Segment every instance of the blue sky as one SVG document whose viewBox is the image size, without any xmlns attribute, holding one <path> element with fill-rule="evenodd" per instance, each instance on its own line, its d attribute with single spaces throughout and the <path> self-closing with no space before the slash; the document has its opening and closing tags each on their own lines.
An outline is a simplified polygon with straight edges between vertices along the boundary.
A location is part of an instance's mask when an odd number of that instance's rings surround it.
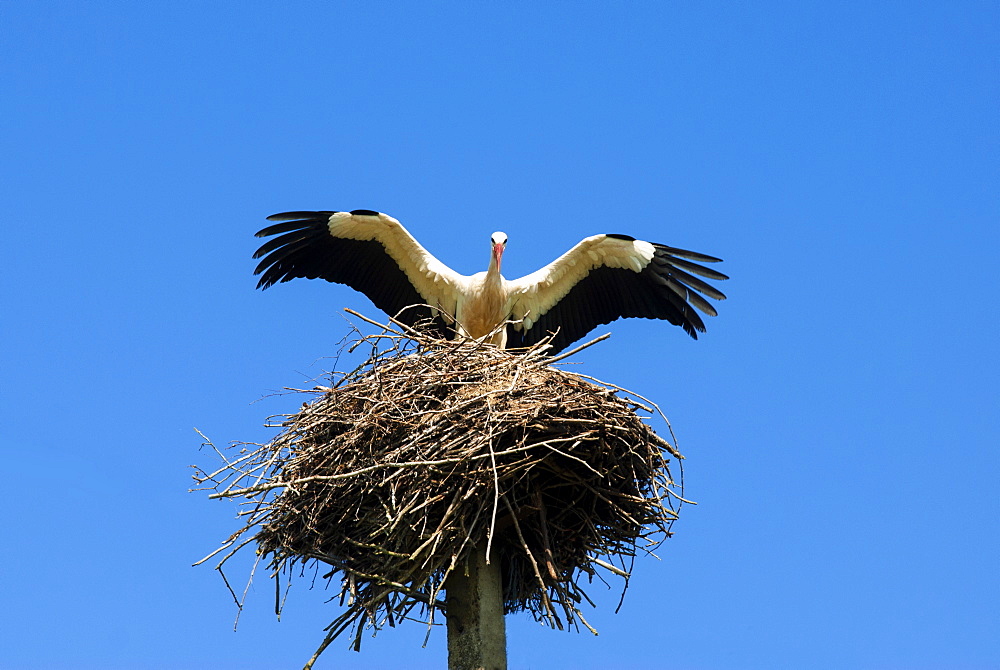
<svg viewBox="0 0 1000 670">
<path fill-rule="evenodd" d="M 618 592 L 593 588 L 599 607 L 587 616 L 601 636 L 552 632 L 521 616 L 507 621 L 511 668 L 1000 668 L 998 316 L 995 259 L 1000 246 L 1000 10 L 994 2 L 918 3 L 476 3 L 266 4 L 9 2 L 0 5 L 0 190 L 4 206 L 5 279 L 0 286 L 2 450 L 6 467 L 0 630 L 3 668 L 299 668 L 339 610 L 300 581 L 280 622 L 273 617 L 270 584 L 257 584 L 235 634 L 233 601 L 212 569 L 189 567 L 236 527 L 232 507 L 187 492 L 191 463 L 210 464 L 195 427 L 217 442 L 267 440 L 266 416 L 296 409 L 299 399 L 271 394 L 322 374 L 347 331 L 343 306 L 379 316 L 363 296 L 324 282 L 297 281 L 257 293 L 250 259 L 266 215 L 293 209 L 378 209 L 397 217 L 439 258 L 464 274 L 485 269 L 491 231 L 509 233 L 504 273 L 519 277 L 545 264 L 587 234 L 615 232 L 722 256 L 729 298 L 698 343 L 663 323 L 636 320 L 608 326 L 612 339 L 579 355 L 580 370 L 652 397 L 670 418 L 686 456 L 687 506 L 658 559 L 640 560 L 622 612 L 613 614 Z M 332 644 L 317 668 L 445 667 L 445 635 L 410 624 L 365 640 L 361 655 Z"/>
</svg>

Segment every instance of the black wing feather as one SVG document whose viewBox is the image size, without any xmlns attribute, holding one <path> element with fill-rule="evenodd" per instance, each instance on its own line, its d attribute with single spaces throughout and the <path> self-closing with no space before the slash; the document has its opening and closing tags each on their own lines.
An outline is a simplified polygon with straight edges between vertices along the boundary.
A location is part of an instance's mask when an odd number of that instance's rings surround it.
<svg viewBox="0 0 1000 670">
<path fill-rule="evenodd" d="M 662 266 L 672 266 L 685 269 L 693 273 L 709 279 L 720 280 L 727 280 L 727 276 L 715 270 L 682 259 L 678 257 L 671 256 L 669 260 L 660 258 L 654 258 L 654 262 Z M 717 260 L 712 262 L 721 262 Z"/>
</svg>

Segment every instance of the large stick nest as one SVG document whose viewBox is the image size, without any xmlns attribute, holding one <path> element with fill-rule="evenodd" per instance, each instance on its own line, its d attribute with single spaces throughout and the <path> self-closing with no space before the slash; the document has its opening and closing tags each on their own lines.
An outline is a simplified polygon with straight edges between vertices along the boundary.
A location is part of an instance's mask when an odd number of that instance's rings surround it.
<svg viewBox="0 0 1000 670">
<path fill-rule="evenodd" d="M 356 649 L 363 629 L 411 617 L 415 608 L 428 623 L 444 605 L 441 589 L 452 570 L 462 570 L 473 548 L 488 545 L 491 561 L 500 561 L 506 612 L 525 611 L 554 627 L 588 625 L 580 612 L 583 575 L 590 581 L 602 569 L 626 579 L 637 550 L 648 551 L 669 535 L 683 497 L 668 468 L 669 458 L 681 455 L 636 413 L 652 414 L 651 404 L 626 390 L 554 367 L 542 344 L 517 354 L 475 341 L 443 341 L 417 334 L 388 331 L 358 338 L 352 346 L 371 345 L 369 360 L 350 374 L 333 374 L 331 386 L 309 392 L 319 395 L 279 422 L 284 431 L 266 445 L 237 445 L 238 455 L 225 454 L 225 465 L 213 473 L 199 471 L 195 479 L 216 492 L 209 496 L 241 499 L 246 523 L 216 553 L 229 549 L 218 569 L 242 547 L 252 543 L 274 579 L 290 575 L 297 564 L 323 564 L 332 568 L 326 578 L 340 578 L 342 612 L 330 625 L 322 649 L 335 637 L 354 625 Z"/>
</svg>

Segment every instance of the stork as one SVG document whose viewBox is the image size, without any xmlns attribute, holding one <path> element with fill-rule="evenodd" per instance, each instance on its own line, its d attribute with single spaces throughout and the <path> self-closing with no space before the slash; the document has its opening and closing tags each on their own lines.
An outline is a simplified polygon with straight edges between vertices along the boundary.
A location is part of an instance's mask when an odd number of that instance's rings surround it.
<svg viewBox="0 0 1000 670">
<path fill-rule="evenodd" d="M 280 222 L 258 231 L 257 237 L 273 237 L 258 249 L 253 258 L 263 258 L 255 270 L 261 289 L 299 277 L 318 278 L 347 285 L 365 294 L 378 308 L 410 326 L 429 321 L 440 336 L 462 335 L 473 338 L 486 338 L 503 347 L 528 347 L 553 333 L 550 353 L 557 353 L 598 326 L 626 316 L 662 319 L 682 327 L 693 339 L 706 328 L 697 310 L 714 317 L 717 312 L 704 296 L 721 301 L 725 295 L 695 275 L 714 280 L 725 280 L 728 276 L 698 264 L 720 262 L 718 258 L 616 234 L 588 236 L 552 263 L 519 279 L 510 282 L 499 273 L 508 236 L 500 231 L 491 236 L 489 269 L 471 276 L 458 274 L 434 257 L 393 217 L 371 210 L 344 211 L 298 211 L 271 215 L 267 220 Z"/>
</svg>

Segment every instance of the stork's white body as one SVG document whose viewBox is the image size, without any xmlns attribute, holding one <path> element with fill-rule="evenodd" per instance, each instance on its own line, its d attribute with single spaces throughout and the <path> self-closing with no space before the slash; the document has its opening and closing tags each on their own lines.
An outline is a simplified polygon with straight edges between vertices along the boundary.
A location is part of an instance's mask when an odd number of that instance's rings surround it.
<svg viewBox="0 0 1000 670">
<path fill-rule="evenodd" d="M 491 269 L 485 272 L 478 273 L 463 280 L 464 288 L 458 293 L 455 315 L 459 334 L 478 339 L 493 335 L 492 343 L 502 346 L 506 345 L 506 330 L 496 328 L 504 322 L 509 311 L 507 307 L 509 300 L 506 281 L 495 267 L 495 263 L 491 261 Z"/>
</svg>

